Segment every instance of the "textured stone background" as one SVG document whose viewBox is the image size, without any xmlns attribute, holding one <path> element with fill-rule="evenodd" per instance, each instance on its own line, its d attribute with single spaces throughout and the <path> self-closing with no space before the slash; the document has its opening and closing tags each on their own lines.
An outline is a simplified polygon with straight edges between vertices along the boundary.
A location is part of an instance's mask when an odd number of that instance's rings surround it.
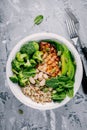
<svg viewBox="0 0 87 130">
<path fill-rule="evenodd" d="M 30 108 L 24 105 L 16 99 L 10 90 L 7 83 L 6 76 L 6 62 L 9 54 L 12 49 L 17 43 L 18 41 L 28 35 L 39 32 L 52 32 L 63 36 L 68 39 L 69 39 L 68 33 L 67 32 L 65 23 L 65 19 L 67 19 L 64 9 L 67 7 L 71 8 L 73 12 L 77 17 L 80 23 L 80 29 L 79 31 L 82 42 L 84 42 L 87 47 L 87 0 L 0 0 L 0 130 L 87 130 L 87 95 L 84 94 L 81 87 L 80 88 L 75 97 L 68 103 L 64 106 L 60 108 L 54 110 L 48 111 L 41 111 Z M 44 21 L 39 26 L 35 26 L 33 25 L 33 21 L 34 17 L 39 14 L 43 14 L 44 16 Z M 19 108 L 23 110 L 23 115 L 18 112 Z"/>
</svg>

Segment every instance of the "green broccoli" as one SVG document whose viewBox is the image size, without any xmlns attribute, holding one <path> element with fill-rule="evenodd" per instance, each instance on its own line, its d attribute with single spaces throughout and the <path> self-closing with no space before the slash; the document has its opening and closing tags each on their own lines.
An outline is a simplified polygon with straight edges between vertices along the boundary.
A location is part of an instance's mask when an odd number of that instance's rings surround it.
<svg viewBox="0 0 87 130">
<path fill-rule="evenodd" d="M 36 62 L 34 59 L 30 59 L 30 64 L 31 62 L 32 67 L 35 67 L 37 63 Z"/>
<path fill-rule="evenodd" d="M 24 63 L 24 67 L 28 68 L 31 67 L 32 67 L 32 66 L 29 60 L 28 59 L 26 63 Z"/>
<path fill-rule="evenodd" d="M 19 80 L 19 84 L 21 87 L 25 87 L 28 81 L 28 78 L 22 78 Z"/>
<path fill-rule="evenodd" d="M 18 79 L 20 79 L 24 78 L 23 72 L 21 70 L 18 75 Z"/>
<path fill-rule="evenodd" d="M 34 59 L 38 62 L 42 62 L 42 58 L 43 52 L 41 51 L 36 51 L 33 55 L 33 59 Z"/>
<path fill-rule="evenodd" d="M 25 69 L 19 72 L 18 77 L 18 79 L 27 78 L 31 77 L 29 76 L 34 76 L 36 73 L 36 69 L 32 68 L 28 69 Z"/>
<path fill-rule="evenodd" d="M 20 51 L 21 53 L 25 53 L 29 55 L 28 56 L 32 55 L 33 53 L 39 50 L 39 46 L 37 42 L 33 41 L 29 41 L 31 42 L 28 42 L 21 47 Z"/>
<path fill-rule="evenodd" d="M 19 62 L 15 59 L 13 61 L 12 59 L 11 66 L 12 64 L 12 69 L 16 70 L 18 73 L 21 69 L 21 65 L 23 65 L 23 63 Z"/>
<path fill-rule="evenodd" d="M 39 50 L 39 46 L 37 42 L 33 41 L 33 44 L 36 52 L 37 51 Z"/>
<path fill-rule="evenodd" d="M 18 78 L 15 74 L 12 76 L 8 78 L 14 83 L 17 83 L 18 82 Z"/>
<path fill-rule="evenodd" d="M 22 62 L 24 62 L 24 59 L 28 59 L 28 55 L 26 54 L 21 54 L 19 51 L 18 53 L 17 51 L 16 56 L 17 61 Z"/>
<path fill-rule="evenodd" d="M 18 75 L 18 72 L 14 69 L 12 67 L 12 72 L 17 75 Z"/>
<path fill-rule="evenodd" d="M 26 85 L 28 81 L 28 77 L 25 76 L 21 70 L 18 75 L 18 84 L 22 87 L 26 86 Z"/>
</svg>

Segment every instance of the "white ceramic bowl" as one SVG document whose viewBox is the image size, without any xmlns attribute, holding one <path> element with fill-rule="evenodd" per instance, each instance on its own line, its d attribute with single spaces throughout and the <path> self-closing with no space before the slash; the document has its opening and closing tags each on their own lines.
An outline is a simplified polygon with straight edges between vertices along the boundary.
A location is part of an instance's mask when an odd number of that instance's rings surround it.
<svg viewBox="0 0 87 130">
<path fill-rule="evenodd" d="M 22 92 L 20 88 L 17 84 L 12 83 L 9 79 L 10 76 L 12 76 L 11 66 L 11 62 L 13 58 L 14 58 L 17 51 L 19 51 L 20 47 L 28 41 L 35 40 L 40 41 L 38 40 L 47 39 L 53 39 L 59 41 L 61 43 L 65 44 L 69 49 L 73 55 L 75 59 L 76 63 L 76 67 L 77 65 L 76 70 L 75 78 L 74 89 L 74 95 L 75 95 L 79 88 L 81 83 L 83 72 L 81 60 L 79 55 L 77 51 L 73 45 L 71 44 L 73 43 L 71 43 L 64 38 L 58 35 L 51 33 L 36 33 L 38 34 L 34 34 L 29 36 L 25 38 L 19 42 L 18 43 L 13 49 L 11 52 L 7 62 L 6 71 L 7 78 L 8 84 L 11 90 L 17 99 L 23 103 L 24 104 L 30 107 L 37 109 L 43 110 L 47 110 L 57 108 L 65 104 L 70 100 L 72 100 L 68 97 L 67 97 L 60 103 L 47 103 L 43 105 L 42 104 L 33 102 L 30 98 L 26 97 Z"/>
</svg>

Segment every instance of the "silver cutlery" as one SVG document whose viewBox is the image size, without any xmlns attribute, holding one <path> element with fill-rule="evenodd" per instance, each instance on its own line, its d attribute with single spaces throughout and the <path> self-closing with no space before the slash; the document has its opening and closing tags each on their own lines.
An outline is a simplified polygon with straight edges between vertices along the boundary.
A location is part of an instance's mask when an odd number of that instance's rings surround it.
<svg viewBox="0 0 87 130">
<path fill-rule="evenodd" d="M 76 45 L 77 43 L 77 39 L 79 41 L 79 45 L 87 61 L 87 49 L 83 43 L 82 44 L 80 39 L 78 29 L 79 31 L 79 22 L 72 12 L 71 12 L 69 8 L 66 8 L 65 10 L 69 17 L 70 17 L 70 21 L 66 21 L 66 23 L 70 36 L 71 39 L 74 40 L 74 44 Z"/>
<path fill-rule="evenodd" d="M 66 19 L 66 24 L 70 38 L 73 42 L 74 45 L 77 49 L 78 51 L 77 45 L 77 41 L 78 41 L 81 51 L 84 55 L 84 56 L 86 59 L 87 61 L 87 48 L 83 46 L 83 43 L 82 45 L 79 37 L 78 29 L 79 31 L 79 23 L 77 19 L 74 15 L 70 10 L 71 9 L 66 8 L 68 9 L 65 10 L 68 16 L 68 19 Z M 84 93 L 87 94 L 87 86 L 86 88 L 87 82 L 87 67 L 85 65 L 83 56 L 80 52 L 81 60 L 82 58 L 83 68 L 83 75 L 82 84 Z"/>
</svg>

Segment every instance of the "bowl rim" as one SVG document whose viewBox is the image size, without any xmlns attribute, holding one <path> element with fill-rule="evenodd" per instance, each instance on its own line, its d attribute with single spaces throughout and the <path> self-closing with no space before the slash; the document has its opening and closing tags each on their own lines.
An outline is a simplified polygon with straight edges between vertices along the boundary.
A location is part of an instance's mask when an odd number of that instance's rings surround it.
<svg viewBox="0 0 87 130">
<path fill-rule="evenodd" d="M 66 97 L 66 102 L 65 100 L 60 103 L 55 103 L 55 104 L 50 106 L 50 104 L 46 105 L 48 106 L 35 104 L 34 104 L 33 100 L 32 103 L 28 103 L 27 100 L 28 99 L 30 98 L 26 97 L 26 101 L 23 99 L 25 99 L 25 95 L 23 96 L 22 94 L 23 98 L 20 98 L 20 94 L 16 91 L 15 90 L 14 83 L 12 83 L 9 79 L 9 73 L 11 72 L 8 72 L 12 70 L 8 68 L 10 67 L 9 66 L 12 60 L 15 55 L 13 57 L 13 53 L 14 55 L 19 47 L 20 50 L 21 45 L 22 45 L 26 42 L 36 38 L 38 39 L 38 37 L 42 37 L 44 38 L 42 39 L 47 39 L 43 37 L 51 37 L 49 38 L 51 39 L 55 39 L 59 41 L 68 46 L 68 47 L 73 54 L 75 58 L 75 59 L 78 64 L 78 68 L 76 70 L 78 69 L 78 74 L 80 70 L 80 74 L 78 78 L 78 76 L 79 75 L 75 75 L 75 82 L 74 86 L 77 86 L 77 88 L 75 88 L 74 94 L 73 98 L 80 87 L 82 79 L 83 73 L 83 71 L 81 59 L 79 55 L 79 54 L 76 49 L 72 44 L 72 43 L 63 37 L 57 34 L 53 33 L 41 32 L 42 33 L 38 33 L 30 35 L 24 38 L 17 43 L 14 47 L 10 53 L 10 54 L 7 61 L 6 68 L 6 72 L 7 82 L 12 92 L 18 100 L 22 102 L 24 104 L 30 107 L 35 109 L 46 110 L 54 109 L 60 107 L 69 102 L 72 98 L 70 98 Z M 74 55 L 75 52 L 76 55 Z M 77 76 L 77 81 L 76 79 Z M 77 74 L 77 72 L 75 73 Z M 18 86 L 17 84 L 16 86 Z"/>
</svg>

